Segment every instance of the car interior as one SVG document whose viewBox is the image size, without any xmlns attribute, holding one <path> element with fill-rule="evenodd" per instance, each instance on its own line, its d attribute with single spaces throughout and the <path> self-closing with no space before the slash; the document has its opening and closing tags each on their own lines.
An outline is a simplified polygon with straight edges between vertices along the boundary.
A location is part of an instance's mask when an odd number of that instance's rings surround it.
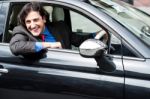
<svg viewBox="0 0 150 99">
<path fill-rule="evenodd" d="M 23 6 L 23 4 L 19 5 L 21 4 L 14 4 L 13 6 L 12 4 L 12 9 L 10 9 L 10 14 L 9 12 L 10 16 L 8 24 L 9 24 L 8 31 L 7 35 L 5 35 L 5 42 L 8 42 L 8 44 L 11 38 L 12 34 L 12 32 L 14 27 L 17 26 L 18 22 L 17 21 L 17 17 L 19 13 Z M 46 11 L 50 14 L 50 18 L 49 18 L 51 22 L 62 21 L 64 21 L 64 9 L 57 7 L 47 6 L 43 6 L 45 10 L 48 10 Z M 61 13 L 61 17 L 60 15 Z"/>
<path fill-rule="evenodd" d="M 48 11 L 47 12 L 50 14 L 50 18 L 49 18 L 51 22 L 62 21 L 63 21 L 68 24 L 69 28 L 72 28 L 74 24 L 71 23 L 72 19 L 69 17 L 71 16 L 69 10 L 62 8 L 53 6 L 43 5 L 44 9 Z M 16 3 L 12 4 L 12 8 L 11 6 L 12 9 L 10 9 L 10 12 L 8 16 L 10 16 L 9 19 L 10 20 L 6 23 L 9 24 L 8 28 L 5 30 L 7 30 L 4 37 L 5 37 L 4 40 L 4 42 L 9 43 L 10 40 L 12 36 L 12 31 L 15 26 L 17 26 L 17 16 L 24 4 L 14 4 Z M 118 42 L 116 43 L 117 42 L 113 43 L 113 39 L 117 39 L 113 37 L 115 37 L 116 36 L 109 35 L 109 43 L 106 44 L 109 46 L 110 46 L 108 51 L 107 52 L 107 53 L 115 55 L 121 55 L 122 51 L 121 53 L 121 48 L 123 48 L 125 50 L 124 55 L 129 56 L 135 57 L 135 55 L 125 47 L 121 45 L 121 43 L 117 38 Z M 76 29 L 76 31 L 74 31 L 71 29 L 74 34 L 74 32 L 79 33 L 83 33 L 82 29 Z M 74 50 L 76 50 L 79 49 L 73 46 L 72 49 Z M 126 53 L 128 54 L 125 54 Z"/>
</svg>

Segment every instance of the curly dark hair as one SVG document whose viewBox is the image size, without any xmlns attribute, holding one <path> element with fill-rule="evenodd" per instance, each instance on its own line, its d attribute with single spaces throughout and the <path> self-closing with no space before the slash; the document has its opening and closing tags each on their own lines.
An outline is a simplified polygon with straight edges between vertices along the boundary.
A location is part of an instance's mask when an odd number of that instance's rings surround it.
<svg viewBox="0 0 150 99">
<path fill-rule="evenodd" d="M 46 24 L 49 24 L 50 23 L 49 19 L 49 15 L 47 11 L 42 7 L 41 3 L 37 2 L 32 2 L 25 4 L 22 9 L 18 15 L 18 24 L 20 24 L 24 26 L 25 27 L 26 27 L 25 23 L 25 19 L 30 11 L 35 11 L 39 12 L 39 13 L 41 16 L 46 18 Z"/>
</svg>

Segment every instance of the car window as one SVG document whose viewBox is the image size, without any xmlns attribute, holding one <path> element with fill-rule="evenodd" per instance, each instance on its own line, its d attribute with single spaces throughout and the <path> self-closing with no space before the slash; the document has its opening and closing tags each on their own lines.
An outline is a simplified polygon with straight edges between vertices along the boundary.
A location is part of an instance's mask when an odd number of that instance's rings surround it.
<svg viewBox="0 0 150 99">
<path fill-rule="evenodd" d="M 70 11 L 71 21 L 72 31 L 75 33 L 85 34 L 90 33 L 94 33 L 94 32 L 102 30 L 102 28 L 89 19 L 82 15 L 76 12 L 72 11 Z M 121 55 L 121 46 L 120 48 L 121 44 L 121 41 L 116 37 L 113 35 L 109 36 L 112 38 L 110 40 L 111 44 L 110 42 L 111 47 L 108 51 L 107 53 L 110 54 L 117 55 Z M 74 50 L 76 50 L 79 48 L 72 46 L 73 51 Z"/>
<path fill-rule="evenodd" d="M 92 33 L 94 34 L 95 33 L 102 30 L 102 28 L 96 24 L 86 17 L 74 11 L 70 10 L 70 16 L 71 24 L 71 28 L 72 32 L 77 34 L 84 35 Z M 76 47 L 72 45 L 72 50 L 78 50 L 78 47 Z"/>
<path fill-rule="evenodd" d="M 7 12 L 7 20 L 6 24 L 5 28 L 6 26 L 5 30 L 4 41 L 2 42 L 9 43 L 10 40 L 12 36 L 12 32 L 14 27 L 17 26 L 18 22 L 17 21 L 17 17 L 24 4 L 25 3 L 18 3 L 20 4 L 16 3 L 11 3 L 9 6 L 9 10 Z"/>
<path fill-rule="evenodd" d="M 110 37 L 110 41 L 109 46 L 110 46 L 108 50 L 108 54 L 117 55 L 121 55 L 121 40 L 111 33 L 109 34 L 111 34 Z"/>
<path fill-rule="evenodd" d="M 90 33 L 95 33 L 97 31 L 104 30 L 104 29 L 92 21 L 86 17 L 76 12 L 72 11 L 70 11 L 71 24 L 73 33 L 77 33 L 85 35 L 85 34 Z M 112 32 L 107 31 L 109 34 L 109 41 L 111 42 L 107 42 L 107 44 L 109 47 L 107 53 L 108 54 L 115 55 L 119 55 L 120 57 L 123 53 L 124 56 L 135 57 L 135 56 L 131 50 L 130 52 L 130 50 L 126 45 L 122 44 L 121 40 L 119 39 L 121 38 L 119 38 L 111 33 Z M 74 50 L 78 50 L 78 47 L 76 47 L 72 46 L 73 51 Z"/>
<path fill-rule="evenodd" d="M 73 11 L 70 11 L 71 20 L 72 30 L 73 32 L 77 32 L 90 33 L 95 33 L 93 32 L 101 30 L 101 28 L 93 22 L 87 18 L 82 15 L 77 13 Z"/>
<path fill-rule="evenodd" d="M 123 42 L 122 43 L 121 38 L 119 38 L 115 35 L 111 33 L 110 32 L 111 37 L 110 35 L 110 41 L 109 46 L 110 46 L 108 50 L 108 54 L 115 55 L 121 55 L 129 57 L 136 57 L 139 55 L 136 55 L 136 51 L 135 53 L 131 46 L 126 43 L 126 41 Z"/>
</svg>

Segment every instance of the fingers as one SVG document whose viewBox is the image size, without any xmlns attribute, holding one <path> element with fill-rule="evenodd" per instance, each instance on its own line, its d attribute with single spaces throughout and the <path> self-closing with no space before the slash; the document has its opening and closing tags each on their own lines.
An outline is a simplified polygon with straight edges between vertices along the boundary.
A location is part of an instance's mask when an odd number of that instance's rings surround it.
<svg viewBox="0 0 150 99">
<path fill-rule="evenodd" d="M 55 43 L 50 43 L 50 48 L 62 48 L 62 46 L 60 42 L 53 42 Z"/>
<path fill-rule="evenodd" d="M 43 42 L 42 44 L 43 48 L 62 48 L 62 46 L 60 42 Z"/>
</svg>

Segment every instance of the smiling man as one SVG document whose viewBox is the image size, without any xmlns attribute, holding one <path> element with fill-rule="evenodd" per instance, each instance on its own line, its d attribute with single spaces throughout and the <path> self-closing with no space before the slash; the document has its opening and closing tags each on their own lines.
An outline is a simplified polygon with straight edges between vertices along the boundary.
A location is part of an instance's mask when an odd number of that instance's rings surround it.
<svg viewBox="0 0 150 99">
<path fill-rule="evenodd" d="M 28 56 L 30 57 L 36 55 L 41 57 L 41 54 L 43 54 L 43 52 L 46 52 L 46 48 L 62 48 L 61 42 L 60 41 L 59 36 L 55 36 L 55 38 L 51 32 L 50 31 L 48 26 L 47 28 L 46 24 L 50 23 L 47 21 L 50 21 L 45 18 L 48 17 L 48 13 L 41 7 L 40 3 L 33 2 L 25 5 L 20 12 L 18 16 L 19 21 L 20 25 L 16 27 L 15 28 L 13 31 L 13 36 L 10 42 L 10 48 L 13 54 L 18 55 Z M 42 38 L 41 37 L 40 39 L 41 35 L 43 35 Z M 33 54 L 35 55 L 32 55 Z"/>
<path fill-rule="evenodd" d="M 70 30 L 65 23 L 61 21 L 59 22 L 54 23 L 50 23 L 49 19 L 49 15 L 46 11 L 41 5 L 40 3 L 36 2 L 30 2 L 32 3 L 28 3 L 23 7 L 18 16 L 19 25 L 14 28 L 13 32 L 13 36 L 10 42 L 10 48 L 13 54 L 18 55 L 23 55 L 24 57 L 33 58 L 43 57 L 43 52 L 45 53 L 47 48 L 65 48 L 69 49 L 71 48 L 71 44 L 78 46 L 85 40 L 89 38 L 93 38 L 93 34 L 90 34 L 83 37 L 84 36 L 77 36 L 76 34 L 72 34 Z"/>
</svg>

